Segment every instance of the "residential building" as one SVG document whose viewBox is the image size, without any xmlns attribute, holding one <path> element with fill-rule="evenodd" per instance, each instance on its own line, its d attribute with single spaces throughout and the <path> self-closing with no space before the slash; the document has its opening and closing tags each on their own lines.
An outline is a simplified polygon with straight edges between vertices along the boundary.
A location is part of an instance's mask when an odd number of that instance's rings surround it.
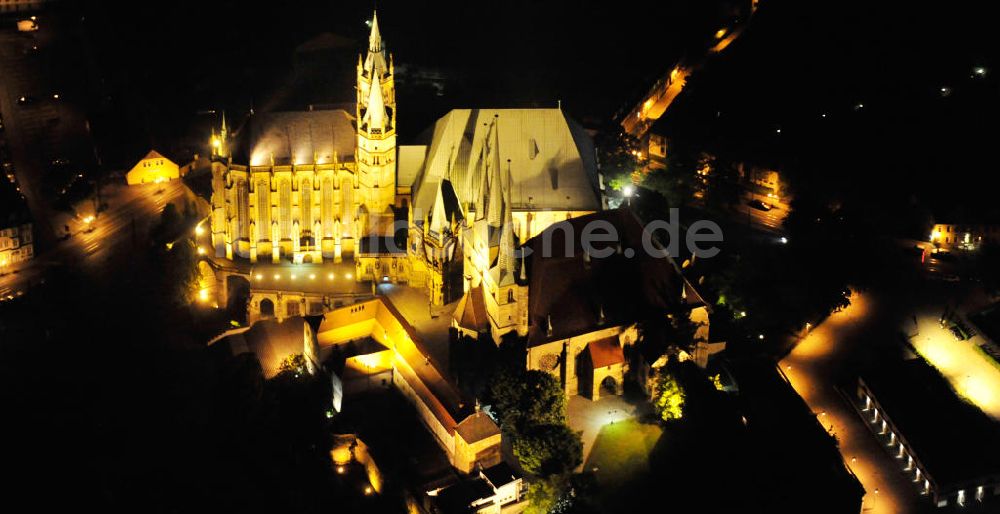
<svg viewBox="0 0 1000 514">
<path fill-rule="evenodd" d="M 5 272 L 8 268 L 33 258 L 34 256 L 34 248 L 32 230 L 32 224 L 28 222 L 18 224 L 9 226 L 3 226 L 0 229 L 0 272 Z"/>
<path fill-rule="evenodd" d="M 0 274 L 6 273 L 8 269 L 33 258 L 35 254 L 32 222 L 19 190 L 13 184 L 9 184 L 4 181 L 0 183 Z"/>
<path fill-rule="evenodd" d="M 942 248 L 974 250 L 985 244 L 995 245 L 1000 242 L 1000 225 L 976 223 L 965 224 L 947 223 L 935 223 L 930 234 L 930 242 Z"/>
<path fill-rule="evenodd" d="M 144 184 L 149 183 L 159 183 L 180 178 L 180 170 L 179 166 L 159 153 L 155 150 L 152 150 L 135 165 L 126 175 L 126 181 L 128 185 Z"/>
</svg>

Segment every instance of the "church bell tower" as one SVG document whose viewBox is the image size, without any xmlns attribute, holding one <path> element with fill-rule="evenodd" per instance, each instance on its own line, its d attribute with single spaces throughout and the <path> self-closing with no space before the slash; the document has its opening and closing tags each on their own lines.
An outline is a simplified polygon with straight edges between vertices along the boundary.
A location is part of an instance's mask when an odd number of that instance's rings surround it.
<svg viewBox="0 0 1000 514">
<path fill-rule="evenodd" d="M 357 106 L 356 119 L 358 139 L 357 150 L 358 178 L 361 200 L 373 221 L 383 215 L 394 202 L 396 185 L 396 104 L 392 56 L 386 51 L 379 29 L 376 12 L 372 19 L 367 55 L 359 58 L 357 69 Z"/>
</svg>

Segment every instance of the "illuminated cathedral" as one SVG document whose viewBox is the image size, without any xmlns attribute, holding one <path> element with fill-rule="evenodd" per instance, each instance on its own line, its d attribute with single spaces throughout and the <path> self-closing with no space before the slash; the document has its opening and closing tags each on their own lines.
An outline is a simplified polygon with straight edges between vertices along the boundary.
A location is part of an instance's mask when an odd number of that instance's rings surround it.
<svg viewBox="0 0 1000 514">
<path fill-rule="evenodd" d="M 261 114 L 254 122 L 248 163 L 236 164 L 230 151 L 232 139 L 224 117 L 218 134 L 212 137 L 213 158 L 212 233 L 216 256 L 273 262 L 318 263 L 327 260 L 341 261 L 344 254 L 353 254 L 356 242 L 373 227 L 392 218 L 392 208 L 396 195 L 396 126 L 394 71 L 391 57 L 384 49 L 376 18 L 373 23 L 367 57 L 357 65 L 357 107 L 353 115 L 343 110 L 318 110 Z"/>
<path fill-rule="evenodd" d="M 470 330 L 491 333 L 495 339 L 508 332 L 528 333 L 528 291 L 524 265 L 517 257 L 517 248 L 552 224 L 605 209 L 591 137 L 559 108 L 505 109 L 455 109 L 445 114 L 412 145 L 397 145 L 395 68 L 374 16 L 366 52 L 358 56 L 355 112 L 336 109 L 254 114 L 236 138 L 224 118 L 212 138 L 212 242 L 216 258 L 282 265 L 354 262 L 353 280 L 400 283 L 424 289 L 435 306 L 461 300 L 460 306 L 478 317 Z"/>
<path fill-rule="evenodd" d="M 377 296 L 375 284 L 401 284 L 426 292 L 429 319 L 434 305 L 454 304 L 449 326 L 463 336 L 500 343 L 510 333 L 526 341 L 525 367 L 553 374 L 567 396 L 580 395 L 595 400 L 607 394 L 620 394 L 630 364 L 625 355 L 642 356 L 627 349 L 639 340 L 638 322 L 685 310 L 697 328 L 695 343 L 679 352 L 702 366 L 726 346 L 708 331 L 710 310 L 673 261 L 639 251 L 651 236 L 629 209 L 607 210 L 590 136 L 559 108 L 503 109 L 452 109 L 409 145 L 397 145 L 395 67 L 373 16 L 367 50 L 357 60 L 356 108 L 253 114 L 234 137 L 224 116 L 212 139 L 211 237 L 220 284 L 219 303 L 226 303 L 232 276 L 249 281 L 248 321 L 292 320 L 298 328 L 304 315 L 324 317 L 315 338 L 320 347 L 338 346 L 361 339 L 371 341 L 371 350 L 348 359 L 341 384 L 367 384 L 373 368 L 412 401 L 425 424 L 460 472 L 469 473 L 501 461 L 501 432 L 494 421 L 448 379 L 433 350 L 441 348 L 416 331 L 412 290 L 390 286 Z M 588 249 L 580 237 L 595 222 L 614 229 L 622 238 Z M 599 250 L 606 256 L 592 259 L 589 252 Z M 639 363 L 640 383 L 647 364 Z"/>
</svg>

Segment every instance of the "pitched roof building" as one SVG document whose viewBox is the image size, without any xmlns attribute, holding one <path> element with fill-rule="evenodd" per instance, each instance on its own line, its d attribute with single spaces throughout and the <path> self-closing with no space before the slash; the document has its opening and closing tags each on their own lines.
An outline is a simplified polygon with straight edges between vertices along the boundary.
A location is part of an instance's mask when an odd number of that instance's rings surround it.
<svg viewBox="0 0 1000 514">
<path fill-rule="evenodd" d="M 279 322 L 275 320 L 262 320 L 245 329 L 238 330 L 214 343 L 226 346 L 233 355 L 253 354 L 260 366 L 265 379 L 273 378 L 281 372 L 283 364 L 293 357 L 301 354 L 304 358 L 305 372 L 313 373 L 317 367 L 318 355 L 313 331 L 303 317 L 292 317 Z"/>
<path fill-rule="evenodd" d="M 180 178 L 180 170 L 178 165 L 165 157 L 155 150 L 151 150 L 148 154 L 139 161 L 126 175 L 126 180 L 129 185 L 164 182 L 175 179 Z"/>
</svg>

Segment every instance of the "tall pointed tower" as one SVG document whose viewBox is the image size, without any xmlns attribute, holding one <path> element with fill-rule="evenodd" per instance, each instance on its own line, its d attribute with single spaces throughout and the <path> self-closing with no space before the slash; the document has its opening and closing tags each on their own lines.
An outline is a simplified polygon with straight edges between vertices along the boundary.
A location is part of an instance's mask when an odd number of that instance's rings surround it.
<svg viewBox="0 0 1000 514">
<path fill-rule="evenodd" d="M 362 61 L 360 55 L 357 70 L 357 122 L 358 143 L 357 148 L 358 178 L 361 200 L 374 221 L 394 203 L 396 183 L 396 109 L 393 62 L 391 54 L 387 54 L 381 37 L 376 12 L 372 20 L 367 54 Z"/>
<path fill-rule="evenodd" d="M 213 156 L 224 160 L 230 156 L 229 149 L 229 142 L 230 136 L 226 119 L 225 113 L 223 110 L 221 117 L 221 127 L 217 136 L 213 127 L 211 141 L 210 142 Z"/>
<path fill-rule="evenodd" d="M 217 257 L 233 258 L 233 245 L 235 240 L 241 238 L 240 218 L 233 213 L 226 206 L 236 202 L 233 195 L 245 188 L 246 180 L 241 183 L 237 182 L 235 188 L 227 185 L 227 177 L 230 154 L 229 149 L 229 142 L 230 136 L 224 112 L 223 111 L 219 133 L 212 127 L 209 143 L 211 153 L 212 193 L 210 198 L 212 211 L 211 218 L 211 235 L 214 252 Z"/>
</svg>

